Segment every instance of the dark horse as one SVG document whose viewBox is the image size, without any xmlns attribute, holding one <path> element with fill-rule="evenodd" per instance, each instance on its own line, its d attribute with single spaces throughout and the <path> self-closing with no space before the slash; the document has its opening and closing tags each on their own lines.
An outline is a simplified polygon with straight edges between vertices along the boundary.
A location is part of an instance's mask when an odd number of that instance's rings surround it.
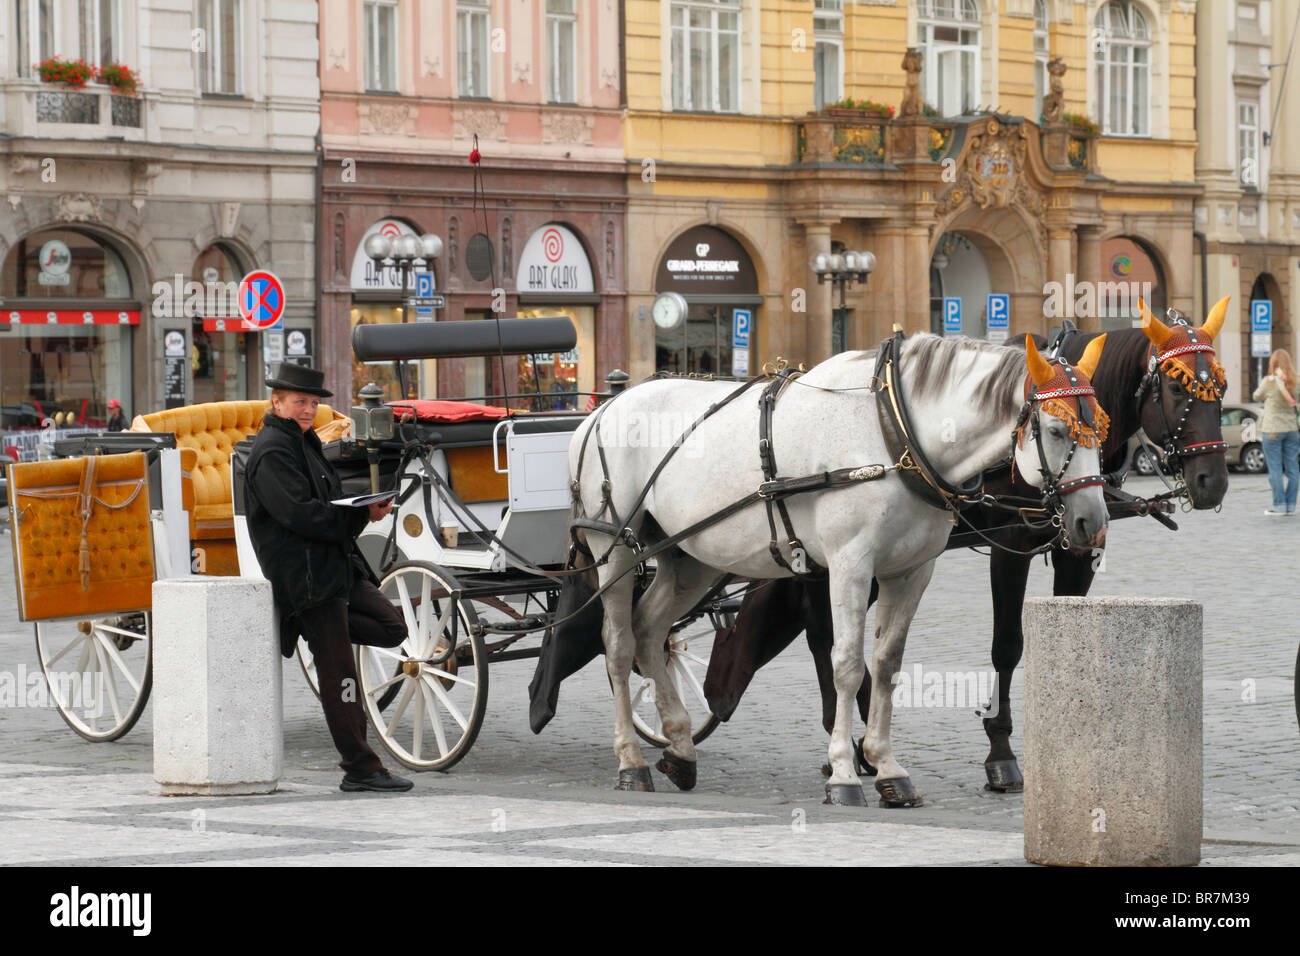
<svg viewBox="0 0 1300 956">
<path fill-rule="evenodd" d="M 1129 439 L 1140 429 L 1167 453 L 1170 470 L 1181 480 L 1190 504 L 1198 510 L 1218 507 L 1228 487 L 1221 428 L 1221 399 L 1226 380 L 1210 346 L 1222 325 L 1228 298 L 1216 304 L 1201 329 L 1193 329 L 1178 319 L 1171 328 L 1157 322 L 1143 306 L 1144 327 L 1111 332 L 1092 380 L 1100 404 L 1110 416 L 1110 431 L 1101 451 L 1102 471 L 1122 482 Z M 835 695 L 830 660 L 832 630 L 826 581 L 786 578 L 752 586 L 730 631 L 718 632 L 704 688 L 713 714 L 729 719 L 754 673 L 806 630 L 823 696 L 823 722 L 829 734 L 834 719 Z M 1008 510 L 977 505 L 967 510 L 949 538 L 948 549 L 993 543 L 990 566 L 994 616 L 992 662 L 997 674 L 998 702 L 995 713 L 983 721 L 991 746 L 985 765 L 990 790 L 1019 791 L 1024 783 L 1010 743 L 1012 724 L 1009 694 L 1012 675 L 1022 655 L 1021 615 L 1033 553 L 1053 540 L 1057 529 L 1042 521 L 1038 529 L 1008 519 Z M 1054 570 L 1054 595 L 1086 596 L 1094 577 L 1094 555 L 1054 546 L 1050 552 Z M 1029 486 L 1005 468 L 988 477 L 986 494 L 1024 496 Z M 1096 334 L 1074 333 L 1061 344 L 1061 354 L 1074 364 Z M 868 672 L 856 699 L 865 721 L 871 689 L 871 676 Z M 1132 503 L 1115 502 L 1111 517 L 1133 515 Z M 859 748 L 855 746 L 861 770 L 872 773 Z M 875 601 L 878 591 L 873 580 L 870 599 Z"/>
</svg>

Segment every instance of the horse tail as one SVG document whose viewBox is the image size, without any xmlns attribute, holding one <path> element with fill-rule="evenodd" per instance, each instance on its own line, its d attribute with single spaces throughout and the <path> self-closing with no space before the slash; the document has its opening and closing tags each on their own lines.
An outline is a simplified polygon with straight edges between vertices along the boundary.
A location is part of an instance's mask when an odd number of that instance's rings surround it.
<svg viewBox="0 0 1300 956">
<path fill-rule="evenodd" d="M 529 716 L 530 728 L 538 734 L 556 713 L 560 683 L 603 652 L 602 628 L 604 616 L 600 599 L 592 600 L 599 587 L 596 562 L 580 528 L 570 525 L 571 545 L 567 569 L 582 571 L 563 578 L 554 613 L 555 625 L 547 629 L 544 636 L 537 667 L 529 687 L 530 706 Z M 575 500 L 570 513 L 571 521 L 581 514 L 581 504 Z"/>
</svg>

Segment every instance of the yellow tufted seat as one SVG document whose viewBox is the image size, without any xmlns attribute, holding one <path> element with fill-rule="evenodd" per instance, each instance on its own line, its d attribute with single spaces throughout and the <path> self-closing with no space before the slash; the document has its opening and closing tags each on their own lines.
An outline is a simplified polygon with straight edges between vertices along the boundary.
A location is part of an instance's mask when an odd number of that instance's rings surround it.
<svg viewBox="0 0 1300 956">
<path fill-rule="evenodd" d="M 182 463 L 188 474 L 184 496 L 190 515 L 190 536 L 196 547 L 202 548 L 208 559 L 199 566 L 209 574 L 238 574 L 234 545 L 234 531 L 230 471 L 230 461 L 235 443 L 256 434 L 261 428 L 270 403 L 264 400 L 205 403 L 135 416 L 130 431 L 171 432 L 176 435 L 177 446 L 183 450 Z M 323 443 L 350 434 L 350 419 L 322 403 L 313 426 Z"/>
</svg>

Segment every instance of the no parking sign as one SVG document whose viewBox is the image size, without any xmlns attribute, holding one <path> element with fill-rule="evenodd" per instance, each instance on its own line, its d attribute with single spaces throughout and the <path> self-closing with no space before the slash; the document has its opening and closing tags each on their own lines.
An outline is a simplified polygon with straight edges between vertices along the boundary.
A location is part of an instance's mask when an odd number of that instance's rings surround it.
<svg viewBox="0 0 1300 956">
<path fill-rule="evenodd" d="M 244 277 L 239 286 L 237 299 L 239 311 L 248 331 L 266 331 L 277 328 L 283 328 L 282 320 L 285 304 L 284 288 L 278 277 L 266 270 L 255 270 Z"/>
</svg>

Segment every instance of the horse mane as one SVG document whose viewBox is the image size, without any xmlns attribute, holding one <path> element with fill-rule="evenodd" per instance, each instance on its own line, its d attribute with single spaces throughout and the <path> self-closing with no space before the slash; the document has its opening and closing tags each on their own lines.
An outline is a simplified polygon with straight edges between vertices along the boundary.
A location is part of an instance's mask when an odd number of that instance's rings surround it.
<svg viewBox="0 0 1300 956">
<path fill-rule="evenodd" d="M 926 332 L 906 338 L 902 353 L 900 367 L 911 393 L 919 399 L 938 397 L 956 381 L 968 377 L 979 354 L 992 354 L 997 360 L 992 371 L 976 387 L 972 400 L 978 409 L 995 418 L 1015 418 L 1023 401 L 1021 390 L 1026 373 L 1026 359 L 1023 351 L 964 337 L 940 337 Z"/>
</svg>

